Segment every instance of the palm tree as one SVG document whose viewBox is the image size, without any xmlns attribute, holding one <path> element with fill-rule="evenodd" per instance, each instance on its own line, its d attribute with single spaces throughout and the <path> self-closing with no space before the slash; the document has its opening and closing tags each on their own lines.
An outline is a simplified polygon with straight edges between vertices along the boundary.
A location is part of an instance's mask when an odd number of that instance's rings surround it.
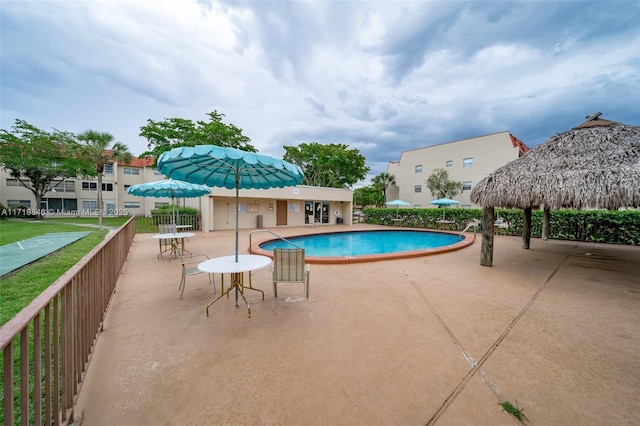
<svg viewBox="0 0 640 426">
<path fill-rule="evenodd" d="M 88 130 L 78 136 L 80 143 L 77 154 L 82 159 L 95 165 L 95 172 L 97 176 L 97 197 L 98 223 L 100 236 L 102 236 L 103 217 L 102 194 L 102 180 L 105 164 L 111 163 L 115 161 L 123 161 L 128 164 L 132 157 L 127 146 L 119 142 L 114 143 L 110 148 L 114 138 L 110 133 Z"/>
<path fill-rule="evenodd" d="M 389 186 L 395 184 L 395 176 L 392 175 L 385 172 L 383 172 L 375 176 L 372 180 L 372 184 L 380 188 L 385 202 L 387 201 L 386 195 L 386 191 Z"/>
</svg>

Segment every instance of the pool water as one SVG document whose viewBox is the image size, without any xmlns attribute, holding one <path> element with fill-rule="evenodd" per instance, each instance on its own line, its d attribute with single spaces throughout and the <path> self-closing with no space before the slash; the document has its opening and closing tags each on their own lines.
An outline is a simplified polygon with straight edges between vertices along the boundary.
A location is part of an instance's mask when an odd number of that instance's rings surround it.
<svg viewBox="0 0 640 426">
<path fill-rule="evenodd" d="M 311 235 L 288 238 L 295 246 L 304 248 L 306 256 L 352 257 L 402 252 L 409 252 L 447 246 L 461 242 L 465 238 L 454 234 L 407 230 L 387 231 L 358 231 Z M 274 240 L 260 245 L 261 249 L 270 251 L 274 248 L 294 248 L 291 244 L 281 240 Z"/>
</svg>

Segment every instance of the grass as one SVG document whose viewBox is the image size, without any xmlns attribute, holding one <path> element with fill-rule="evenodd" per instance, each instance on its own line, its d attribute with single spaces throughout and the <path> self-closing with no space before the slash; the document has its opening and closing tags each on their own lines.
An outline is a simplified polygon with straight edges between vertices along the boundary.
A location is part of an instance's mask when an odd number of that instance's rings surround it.
<svg viewBox="0 0 640 426">
<path fill-rule="evenodd" d="M 39 221 L 31 220 L 20 221 L 0 220 L 0 245 L 7 244 L 40 235 L 51 233 L 90 231 L 89 235 L 51 254 L 0 278 L 0 326 L 2 326 L 28 305 L 34 299 L 104 239 L 106 232 L 101 236 L 97 227 L 97 218 L 57 218 Z M 21 356 L 20 348 L 17 344 L 14 349 L 14 407 L 15 421 L 19 423 L 21 408 L 22 390 L 19 385 Z M 120 218 L 105 218 L 102 224 L 106 227 L 119 227 L 127 221 L 127 217 Z M 33 334 L 30 334 L 28 343 L 30 358 L 29 368 L 33 368 Z M 34 405 L 29 405 L 29 423 L 34 421 Z M 4 412 L 0 409 L 0 423 L 5 424 Z M 0 376 L 4 376 L 4 365 L 0 365 Z M 4 398 L 4 391 L 0 388 L 0 403 Z M 33 392 L 34 384 L 29 382 L 29 393 Z"/>
<path fill-rule="evenodd" d="M 500 403 L 504 411 L 505 411 L 515 417 L 520 423 L 524 425 L 528 422 L 528 418 L 524 415 L 523 410 L 518 406 L 517 399 L 515 407 L 508 401 L 504 401 Z"/>
<path fill-rule="evenodd" d="M 49 233 L 91 231 L 89 235 L 51 254 L 0 278 L 0 326 L 3 325 L 24 308 L 36 297 L 83 257 L 87 253 L 103 240 L 106 232 L 100 238 L 98 228 L 89 227 L 85 225 L 97 225 L 97 218 L 67 218 L 63 219 L 48 219 L 41 221 L 18 221 L 0 220 L 0 245 L 6 244 Z M 118 227 L 125 223 L 128 218 L 105 218 L 104 226 Z"/>
</svg>

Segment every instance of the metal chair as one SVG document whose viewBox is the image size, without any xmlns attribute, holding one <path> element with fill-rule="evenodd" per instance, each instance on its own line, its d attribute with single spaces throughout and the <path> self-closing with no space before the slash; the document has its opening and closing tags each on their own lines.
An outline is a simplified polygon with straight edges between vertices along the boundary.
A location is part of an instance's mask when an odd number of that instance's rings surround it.
<svg viewBox="0 0 640 426">
<path fill-rule="evenodd" d="M 273 305 L 273 309 L 275 309 L 275 299 L 277 296 L 277 285 L 285 283 L 296 283 L 303 284 L 304 288 L 304 293 L 303 302 L 309 299 L 309 283 L 310 269 L 309 265 L 305 264 L 305 250 L 301 248 L 273 248 L 273 254 L 274 254 L 272 271 L 273 273 L 273 288 L 274 292 Z"/>
<path fill-rule="evenodd" d="M 159 250 L 158 259 L 162 258 L 164 253 L 173 251 L 173 243 L 171 239 L 159 239 Z M 172 233 L 173 231 L 172 225 L 158 224 L 159 234 Z"/>
<path fill-rule="evenodd" d="M 207 273 L 198 269 L 197 265 L 202 262 L 209 259 L 208 255 L 200 254 L 186 254 L 180 251 L 181 266 L 182 272 L 179 288 L 181 290 L 180 297 L 181 300 L 182 298 L 186 284 L 186 277 L 191 276 Z M 216 293 L 215 282 L 213 274 L 209 273 L 209 281 L 211 285 L 213 285 L 214 290 L 214 294 Z"/>
</svg>

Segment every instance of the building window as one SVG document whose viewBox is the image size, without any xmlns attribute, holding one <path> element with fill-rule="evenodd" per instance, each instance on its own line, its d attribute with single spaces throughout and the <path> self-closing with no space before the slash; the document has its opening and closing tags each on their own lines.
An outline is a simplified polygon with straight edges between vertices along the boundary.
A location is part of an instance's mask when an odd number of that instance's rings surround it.
<svg viewBox="0 0 640 426">
<path fill-rule="evenodd" d="M 20 207 L 30 208 L 31 204 L 30 200 L 7 200 L 7 207 L 13 209 Z"/>
<path fill-rule="evenodd" d="M 136 209 L 140 208 L 140 202 L 124 202 L 124 208 L 127 209 Z"/>
<path fill-rule="evenodd" d="M 82 181 L 82 189 L 85 190 L 89 190 L 93 191 L 97 190 L 97 183 L 95 182 L 88 182 L 84 181 L 83 183 Z M 115 189 L 113 189 L 114 185 L 113 183 L 102 183 L 102 190 L 104 191 L 111 192 Z"/>
<path fill-rule="evenodd" d="M 453 161 L 451 160 L 447 160 L 446 163 L 446 167 L 452 167 L 453 163 Z"/>
<path fill-rule="evenodd" d="M 19 187 L 26 187 L 22 182 L 17 179 L 13 179 L 10 178 L 6 179 L 6 186 Z"/>
<path fill-rule="evenodd" d="M 462 191 L 469 190 L 471 190 L 472 186 L 472 185 L 471 181 L 466 181 L 462 182 Z"/>
<path fill-rule="evenodd" d="M 82 189 L 85 190 L 90 190 L 94 191 L 97 190 L 97 183 L 95 182 L 91 182 L 83 181 L 82 184 Z"/>
<path fill-rule="evenodd" d="M 52 182 L 51 186 L 51 192 L 57 193 L 58 192 L 64 193 L 75 192 L 75 181 L 71 180 L 57 180 Z"/>
<path fill-rule="evenodd" d="M 113 163 L 107 163 L 109 164 L 105 164 L 104 167 L 103 173 L 106 174 L 114 174 L 114 167 Z"/>
<path fill-rule="evenodd" d="M 46 208 L 50 213 L 77 212 L 77 199 L 61 198 L 47 198 L 43 200 L 43 204 L 46 204 Z"/>
<path fill-rule="evenodd" d="M 140 172 L 138 168 L 128 167 L 123 167 L 123 174 L 128 175 L 139 175 L 139 171 Z"/>
<path fill-rule="evenodd" d="M 422 165 L 416 165 L 415 168 L 415 173 L 422 173 Z"/>
<path fill-rule="evenodd" d="M 97 209 L 97 201 L 95 200 L 84 200 L 82 203 L 83 212 L 96 211 Z"/>
<path fill-rule="evenodd" d="M 163 176 L 162 173 L 161 173 L 156 169 L 154 169 L 154 175 L 159 176 Z"/>
<path fill-rule="evenodd" d="M 422 186 L 420 185 L 415 185 L 414 188 L 414 192 L 417 193 L 421 193 Z"/>
<path fill-rule="evenodd" d="M 473 163 L 473 157 L 463 158 L 463 167 L 472 167 Z"/>
<path fill-rule="evenodd" d="M 155 202 L 154 204 L 154 208 L 157 209 L 161 208 L 162 207 L 167 206 L 170 204 L 167 202 Z"/>
</svg>

